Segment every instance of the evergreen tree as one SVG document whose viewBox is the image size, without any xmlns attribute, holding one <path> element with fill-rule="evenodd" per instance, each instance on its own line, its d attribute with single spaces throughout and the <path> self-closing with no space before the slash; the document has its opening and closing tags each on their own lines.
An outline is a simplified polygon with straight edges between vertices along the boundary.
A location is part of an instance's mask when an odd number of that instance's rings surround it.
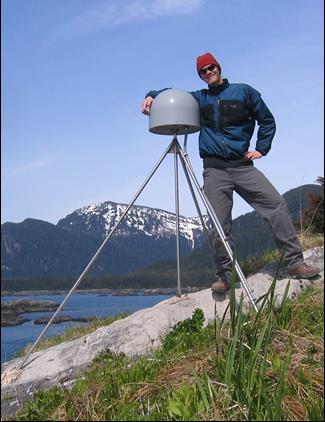
<svg viewBox="0 0 325 422">
<path fill-rule="evenodd" d="M 303 218 L 304 231 L 305 230 L 308 232 L 316 234 L 317 233 L 324 233 L 324 189 L 319 193 L 321 194 L 309 193 L 308 195 L 310 203 L 309 207 L 305 210 Z M 315 182 L 319 184 L 324 187 L 324 177 L 318 177 Z"/>
</svg>

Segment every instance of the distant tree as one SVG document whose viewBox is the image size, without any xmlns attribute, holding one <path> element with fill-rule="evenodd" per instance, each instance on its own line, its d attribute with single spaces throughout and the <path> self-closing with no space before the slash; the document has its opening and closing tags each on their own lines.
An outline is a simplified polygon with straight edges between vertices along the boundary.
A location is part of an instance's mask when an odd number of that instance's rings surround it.
<svg viewBox="0 0 325 422">
<path fill-rule="evenodd" d="M 310 193 L 308 194 L 310 205 L 305 211 L 303 217 L 303 225 L 305 230 L 311 233 L 324 233 L 324 189 L 320 194 Z M 318 176 L 315 182 L 319 184 L 324 187 L 324 177 Z"/>
</svg>

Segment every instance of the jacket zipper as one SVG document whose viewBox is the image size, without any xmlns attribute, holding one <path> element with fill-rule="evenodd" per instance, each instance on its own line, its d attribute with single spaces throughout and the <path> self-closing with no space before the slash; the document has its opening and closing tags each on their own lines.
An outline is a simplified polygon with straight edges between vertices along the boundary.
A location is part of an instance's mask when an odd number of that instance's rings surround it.
<svg viewBox="0 0 325 422">
<path fill-rule="evenodd" d="M 223 138 L 220 122 L 221 113 L 220 110 L 220 101 L 218 98 L 218 104 L 219 114 L 219 118 L 218 122 L 220 134 L 221 136 L 222 148 L 225 155 L 226 156 L 225 146 L 224 137 Z"/>
</svg>

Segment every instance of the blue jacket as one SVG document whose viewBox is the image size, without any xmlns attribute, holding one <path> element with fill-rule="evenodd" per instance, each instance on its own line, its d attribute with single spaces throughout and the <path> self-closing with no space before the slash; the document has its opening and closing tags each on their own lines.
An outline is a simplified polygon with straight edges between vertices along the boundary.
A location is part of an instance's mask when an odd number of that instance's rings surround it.
<svg viewBox="0 0 325 422">
<path fill-rule="evenodd" d="M 249 85 L 245 84 L 229 83 L 227 79 L 224 79 L 222 84 L 216 87 L 210 86 L 206 89 L 190 92 L 198 102 L 200 108 L 201 122 L 201 129 L 199 137 L 199 147 L 200 157 L 204 158 L 209 157 L 219 157 L 224 159 L 235 160 L 243 158 L 243 154 L 249 150 L 250 142 L 254 132 L 255 124 L 257 122 L 259 126 L 257 134 L 256 150 L 266 155 L 270 149 L 276 128 L 274 117 L 262 99 L 260 93 Z M 154 98 L 162 91 L 150 91 L 146 96 L 151 96 Z"/>
</svg>

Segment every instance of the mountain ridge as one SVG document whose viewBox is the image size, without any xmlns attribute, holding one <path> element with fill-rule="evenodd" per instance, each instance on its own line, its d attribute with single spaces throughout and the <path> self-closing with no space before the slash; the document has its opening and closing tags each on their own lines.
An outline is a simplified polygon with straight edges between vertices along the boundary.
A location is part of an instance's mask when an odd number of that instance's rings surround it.
<svg viewBox="0 0 325 422">
<path fill-rule="evenodd" d="M 29 218 L 20 223 L 2 223 L 1 231 L 2 277 L 10 278 L 21 277 L 38 277 L 77 276 L 88 263 L 108 233 L 117 222 L 127 206 L 111 201 L 106 201 L 79 208 L 59 221 L 56 225 L 45 221 Z M 134 205 L 129 211 L 124 220 L 95 263 L 91 274 L 105 274 L 118 275 L 139 270 L 162 260 L 174 259 L 176 254 L 176 216 L 171 212 L 144 206 Z M 257 255 L 267 248 L 274 247 L 271 232 L 267 225 L 253 211 L 233 219 L 234 239 L 239 251 L 239 257 L 243 259 L 249 255 Z M 180 216 L 181 253 L 185 256 L 201 248 L 207 248 L 199 217 L 188 217 Z M 297 218 L 299 209 L 304 210 L 308 205 L 308 192 L 320 193 L 321 186 L 309 184 L 294 188 L 283 194 L 293 219 Z"/>
</svg>

